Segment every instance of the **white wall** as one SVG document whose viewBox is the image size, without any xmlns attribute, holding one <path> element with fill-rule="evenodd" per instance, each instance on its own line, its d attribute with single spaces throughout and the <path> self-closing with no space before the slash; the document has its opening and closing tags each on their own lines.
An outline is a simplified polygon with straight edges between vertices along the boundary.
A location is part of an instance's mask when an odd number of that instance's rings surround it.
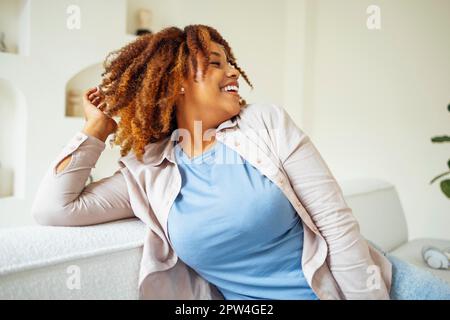
<svg viewBox="0 0 450 320">
<path fill-rule="evenodd" d="M 283 103 L 284 95 L 284 82 L 285 22 L 285 1 L 269 0 L 262 1 L 258 0 L 245 0 L 217 1 L 199 0 L 191 1 L 171 0 L 167 1 L 153 0 L 136 0 L 134 6 L 139 3 L 148 4 L 153 8 L 154 22 L 157 30 L 170 24 L 181 28 L 189 24 L 204 24 L 212 26 L 218 30 L 231 46 L 239 64 L 246 72 L 253 84 L 255 89 L 252 93 L 242 78 L 240 91 L 247 101 L 271 101 Z"/>
<path fill-rule="evenodd" d="M 30 56 L 0 54 L 0 78 L 6 79 L 24 94 L 27 104 L 26 165 L 26 186 L 25 199 L 0 199 L 0 227 L 34 223 L 29 214 L 29 208 L 38 184 L 49 164 L 74 133 L 82 127 L 83 119 L 65 118 L 65 88 L 67 81 L 86 67 L 102 61 L 108 52 L 120 47 L 132 39 L 126 32 L 128 9 L 144 4 L 153 9 L 155 32 L 168 25 L 184 26 L 193 23 L 208 24 L 217 28 L 230 43 L 241 67 L 247 72 L 255 87 L 252 93 L 242 81 L 241 87 L 248 102 L 266 101 L 283 105 L 297 122 L 311 137 L 338 180 L 359 177 L 373 177 L 387 180 L 396 185 L 407 217 L 411 237 L 427 236 L 449 238 L 450 212 L 449 202 L 434 185 L 428 184 L 432 177 L 445 170 L 450 145 L 432 145 L 429 137 L 449 132 L 449 116 L 444 107 L 449 103 L 450 65 L 449 23 L 450 2 L 446 0 L 421 1 L 417 0 L 366 1 L 362 0 L 296 0 L 196 1 L 116 0 L 33 0 L 31 8 Z M 366 27 L 366 9 L 371 3 L 381 6 L 382 30 L 369 32 Z M 74 31 L 66 29 L 67 5 L 79 5 L 82 10 L 82 29 Z"/>
<path fill-rule="evenodd" d="M 338 180 L 368 176 L 387 180 L 397 187 L 407 219 L 411 238 L 426 236 L 450 239 L 450 202 L 439 189 L 438 184 L 429 185 L 429 181 L 438 174 L 448 170 L 446 163 L 450 155 L 450 144 L 431 144 L 430 139 L 434 135 L 450 134 L 450 116 L 446 109 L 450 101 L 450 0 L 397 0 L 385 1 L 363 0 L 307 0 L 308 14 L 307 28 L 309 34 L 306 57 L 306 94 L 302 121 Z M 366 26 L 366 8 L 373 4 L 381 7 L 381 30 L 368 30 Z"/>
<path fill-rule="evenodd" d="M 149 6 L 154 12 L 154 32 L 170 25 L 182 27 L 188 24 L 206 24 L 215 27 L 231 45 L 240 65 L 247 73 L 256 88 L 253 92 L 241 81 L 241 87 L 244 97 L 249 101 L 269 101 L 283 104 L 284 94 L 283 83 L 284 29 L 285 8 L 283 1 L 275 0 L 264 1 L 252 0 L 243 1 L 233 0 L 225 2 L 201 0 L 190 1 L 174 0 L 167 1 L 113 0 L 32 0 L 30 10 L 30 31 L 29 56 L 0 53 L 0 79 L 4 79 L 25 96 L 27 121 L 21 119 L 14 125 L 26 127 L 26 160 L 22 172 L 26 172 L 25 198 L 16 197 L 0 198 L 0 227 L 5 227 L 35 223 L 29 213 L 33 198 L 43 175 L 62 148 L 76 132 L 82 128 L 84 119 L 65 117 L 65 88 L 68 81 L 79 72 L 92 65 L 103 61 L 107 53 L 121 47 L 134 38 L 126 34 L 127 18 L 127 9 L 142 5 Z M 81 30 L 70 30 L 65 26 L 68 15 L 66 11 L 69 5 L 78 5 L 81 10 Z M 110 152 L 107 147 L 94 170 L 106 175 L 106 171 L 112 173 L 114 169 L 98 170 L 106 164 L 110 165 L 111 157 L 105 158 L 105 152 Z M 14 12 L 18 9 L 12 3 L 9 11 Z"/>
</svg>

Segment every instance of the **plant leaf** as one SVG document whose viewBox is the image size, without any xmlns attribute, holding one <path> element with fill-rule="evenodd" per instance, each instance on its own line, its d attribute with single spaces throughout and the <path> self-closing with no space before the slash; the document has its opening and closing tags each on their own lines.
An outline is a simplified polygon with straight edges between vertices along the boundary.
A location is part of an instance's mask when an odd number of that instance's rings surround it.
<svg viewBox="0 0 450 320">
<path fill-rule="evenodd" d="M 442 136 L 432 137 L 431 140 L 433 143 L 450 142 L 450 137 L 446 135 Z"/>
<path fill-rule="evenodd" d="M 450 179 L 445 180 L 441 181 L 440 185 L 441 189 L 443 192 L 447 197 L 448 198 L 450 198 Z"/>
</svg>

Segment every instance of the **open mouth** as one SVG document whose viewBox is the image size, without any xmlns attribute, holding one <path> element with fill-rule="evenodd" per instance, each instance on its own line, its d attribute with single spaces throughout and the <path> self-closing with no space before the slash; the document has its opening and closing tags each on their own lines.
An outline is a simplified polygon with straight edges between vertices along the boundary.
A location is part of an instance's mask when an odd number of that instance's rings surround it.
<svg viewBox="0 0 450 320">
<path fill-rule="evenodd" d="M 221 87 L 221 92 L 224 93 L 233 94 L 231 95 L 239 96 L 239 92 L 238 94 L 239 89 L 238 87 L 233 85 L 228 85 L 230 86 L 226 86 L 222 88 Z"/>
</svg>

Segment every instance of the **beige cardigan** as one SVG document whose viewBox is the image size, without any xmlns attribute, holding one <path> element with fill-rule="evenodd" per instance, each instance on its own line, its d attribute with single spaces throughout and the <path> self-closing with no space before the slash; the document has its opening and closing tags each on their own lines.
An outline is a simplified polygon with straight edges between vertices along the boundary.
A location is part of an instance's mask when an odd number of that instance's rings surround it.
<svg viewBox="0 0 450 320">
<path fill-rule="evenodd" d="M 341 189 L 311 139 L 298 127 L 282 107 L 269 104 L 250 104 L 243 108 L 240 114 L 222 123 L 215 130 L 216 138 L 234 150 L 280 188 L 296 210 L 304 225 L 304 243 L 302 255 L 302 264 L 304 275 L 312 289 L 320 299 L 389 299 L 392 267 L 388 259 L 361 236 L 359 226 L 345 200 Z M 161 141 L 146 145 L 143 163 L 138 161 L 133 152 L 118 160 L 120 167 L 113 175 L 85 186 L 88 177 L 106 144 L 94 137 L 78 132 L 72 140 L 55 159 L 41 183 L 32 208 L 32 214 L 40 224 L 72 226 L 89 225 L 136 216 L 146 224 L 147 230 L 139 276 L 139 291 L 141 299 L 224 299 L 216 287 L 204 279 L 177 257 L 168 239 L 167 230 L 168 213 L 181 188 L 181 177 L 174 158 L 173 139 L 168 137 Z M 70 153 L 73 159 L 62 172 L 56 174 L 56 165 Z"/>
</svg>

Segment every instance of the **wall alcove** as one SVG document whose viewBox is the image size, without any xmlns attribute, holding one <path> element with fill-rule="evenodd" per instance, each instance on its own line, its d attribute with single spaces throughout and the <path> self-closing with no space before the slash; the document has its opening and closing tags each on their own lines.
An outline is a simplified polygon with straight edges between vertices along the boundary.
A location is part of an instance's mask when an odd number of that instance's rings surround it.
<svg viewBox="0 0 450 320">
<path fill-rule="evenodd" d="M 80 71 L 73 76 L 67 83 L 65 89 L 66 104 L 65 113 L 65 117 L 84 117 L 82 105 L 82 97 L 84 93 L 88 88 L 93 87 L 99 84 L 101 80 L 101 73 L 104 71 L 102 63 L 96 63 L 85 68 Z"/>
<path fill-rule="evenodd" d="M 29 55 L 29 44 L 30 4 L 31 0 L 0 0 L 0 54 L 12 54 Z"/>
<path fill-rule="evenodd" d="M 155 33 L 155 18 L 154 11 L 152 8 L 152 1 L 144 0 L 128 0 L 127 3 L 126 28 L 126 32 L 128 35 L 137 36 L 148 33 Z"/>
<path fill-rule="evenodd" d="M 10 197 L 16 197 L 23 198 L 25 193 L 25 176 L 26 130 L 27 126 L 26 103 L 24 95 L 7 80 L 0 78 L 0 201 L 5 198 Z"/>
<path fill-rule="evenodd" d="M 83 69 L 70 78 L 66 85 L 65 90 L 66 99 L 65 116 L 69 118 L 84 118 L 84 114 L 82 102 L 82 96 L 88 88 L 98 85 L 101 81 L 101 74 L 104 70 L 102 63 L 96 63 Z M 91 173 L 92 180 L 88 180 L 87 182 L 96 181 L 113 174 L 118 167 L 117 161 L 120 156 L 120 152 L 119 147 L 110 148 L 109 140 L 113 138 L 112 134 L 106 141 L 106 147 L 99 159 L 95 167 Z M 117 121 L 120 119 L 116 118 L 114 119 Z"/>
</svg>

